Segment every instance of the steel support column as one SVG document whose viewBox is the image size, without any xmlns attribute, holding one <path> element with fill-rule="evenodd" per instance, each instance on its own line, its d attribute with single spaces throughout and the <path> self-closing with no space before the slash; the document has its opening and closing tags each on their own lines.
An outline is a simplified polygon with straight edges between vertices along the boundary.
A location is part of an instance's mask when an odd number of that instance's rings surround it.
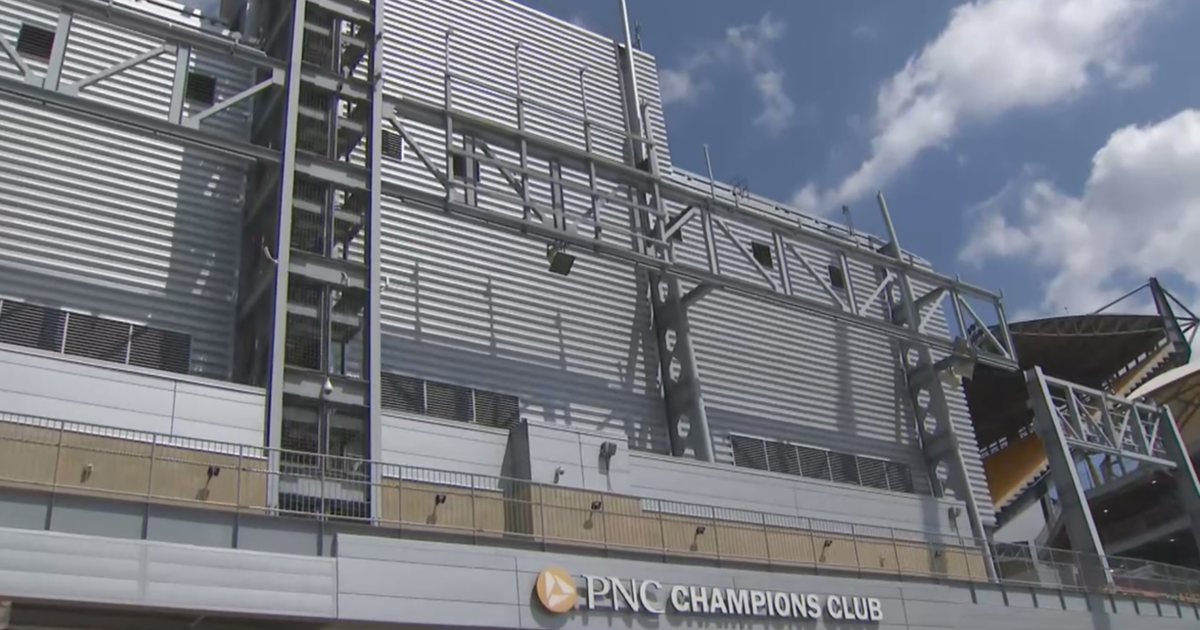
<svg viewBox="0 0 1200 630">
<path fill-rule="evenodd" d="M 379 457 L 379 292 L 378 245 L 383 104 L 378 24 L 382 17 L 382 4 L 356 0 L 302 0 L 269 4 L 263 49 L 271 58 L 286 60 L 283 96 L 268 94 L 255 100 L 252 142 L 280 149 L 279 162 L 259 161 L 252 181 L 244 218 L 244 282 L 239 297 L 241 361 L 262 370 L 245 375 L 247 381 L 265 384 L 268 398 L 266 421 L 271 471 L 268 499 L 277 509 L 378 518 L 377 488 L 378 471 L 364 467 L 363 460 Z M 315 466 L 320 477 L 330 479 L 319 488 L 294 486 L 287 471 Z M 325 77 L 367 77 L 353 92 L 334 82 L 313 80 L 314 71 Z M 278 191 L 275 204 L 264 191 L 270 187 Z"/>
<path fill-rule="evenodd" d="M 274 266 L 270 305 L 268 358 L 266 424 L 268 434 L 267 445 L 272 448 L 269 455 L 270 470 L 275 473 L 280 470 L 280 452 L 283 420 L 285 361 L 287 334 L 288 281 L 291 255 L 292 209 L 295 184 L 296 138 L 298 124 L 301 86 L 300 70 L 304 45 L 306 0 L 299 0 L 292 3 L 287 51 L 288 67 L 285 86 L 286 94 L 278 131 L 281 154 L 278 177 L 279 193 L 274 235 L 263 233 L 264 247 L 270 248 L 262 253 Z M 278 507 L 278 474 L 270 474 L 268 488 L 268 502 L 273 507 Z M 277 19 L 289 20 L 284 4 L 280 3 Z"/>
<path fill-rule="evenodd" d="M 1161 424 L 1163 448 L 1166 454 L 1175 464 L 1174 476 L 1180 503 L 1187 518 L 1193 538 L 1198 549 L 1200 549 L 1200 486 L 1195 467 L 1188 453 L 1187 445 L 1181 435 L 1169 408 L 1165 405 L 1161 408 L 1167 420 Z"/>
<path fill-rule="evenodd" d="M 679 277 L 651 269 L 647 273 L 659 364 L 659 371 L 672 455 L 679 457 L 690 455 L 702 461 L 714 462 L 714 455 L 694 349 L 691 342 L 688 315 Z M 663 239 L 666 214 L 659 184 L 660 174 L 656 149 L 648 142 L 649 134 L 639 93 L 636 63 L 626 1 L 619 0 L 625 41 L 619 52 L 625 112 L 630 137 L 626 153 L 630 166 L 651 173 L 650 182 L 632 191 L 637 205 L 656 208 L 658 216 L 654 217 L 644 210 L 636 210 L 636 230 L 647 237 L 641 241 L 643 254 L 673 258 L 669 239 Z M 665 247 L 659 247 L 654 243 L 665 243 Z"/>
<path fill-rule="evenodd" d="M 929 345 L 898 340 L 898 361 L 905 372 L 907 388 L 916 421 L 916 431 L 934 494 L 941 497 L 944 492 L 939 469 L 945 465 L 948 485 L 955 498 L 963 501 L 973 537 L 984 552 L 988 577 L 995 577 L 995 569 L 989 551 L 989 533 L 983 524 L 976 496 L 968 474 L 963 454 L 949 409 L 939 367 Z M 890 289 L 892 316 L 895 321 L 919 328 L 923 315 L 908 275 L 900 274 Z M 903 251 L 884 197 L 880 192 L 877 199 L 887 231 L 890 253 L 901 264 L 905 263 Z M 970 361 L 970 357 L 950 357 Z M 914 353 L 916 357 L 915 365 L 910 358 Z M 940 299 L 934 308 L 941 308 Z"/>
<path fill-rule="evenodd" d="M 1104 587 L 1112 584 L 1112 578 L 1102 544 L 1079 476 L 1071 446 L 1059 420 L 1056 404 L 1040 368 L 1033 368 L 1025 373 L 1028 395 L 1032 409 L 1034 428 L 1045 446 L 1051 474 L 1057 490 L 1061 515 L 1068 534 L 1072 550 L 1080 553 L 1081 586 Z"/>
</svg>

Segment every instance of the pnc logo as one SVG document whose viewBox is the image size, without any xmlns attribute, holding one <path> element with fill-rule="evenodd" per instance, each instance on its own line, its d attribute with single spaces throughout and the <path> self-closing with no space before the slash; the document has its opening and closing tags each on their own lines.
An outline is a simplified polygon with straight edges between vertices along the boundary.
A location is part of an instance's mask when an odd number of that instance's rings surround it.
<svg viewBox="0 0 1200 630">
<path fill-rule="evenodd" d="M 547 568 L 538 575 L 536 586 L 537 595 L 544 608 L 549 612 L 557 614 L 562 614 L 574 609 L 578 600 L 578 594 L 575 582 L 569 573 L 557 568 Z"/>
</svg>

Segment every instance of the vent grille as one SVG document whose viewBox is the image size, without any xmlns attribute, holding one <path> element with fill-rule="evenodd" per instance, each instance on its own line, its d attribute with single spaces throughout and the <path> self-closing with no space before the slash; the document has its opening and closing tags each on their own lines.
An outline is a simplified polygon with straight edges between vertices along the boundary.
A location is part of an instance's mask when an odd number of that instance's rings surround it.
<svg viewBox="0 0 1200 630">
<path fill-rule="evenodd" d="M 520 401 L 517 397 L 490 391 L 473 389 L 457 385 L 431 381 L 384 371 L 382 375 L 381 401 L 384 409 L 401 412 L 425 415 L 440 419 L 504 429 L 510 428 L 520 422 Z"/>
<path fill-rule="evenodd" d="M 730 435 L 735 466 L 780 473 L 911 494 L 915 493 L 911 467 L 906 464 L 844 453 L 739 435 Z"/>
<path fill-rule="evenodd" d="M 404 144 L 400 134 L 385 130 L 382 133 L 382 143 L 381 152 L 384 157 L 391 158 L 397 160 L 403 160 L 404 156 Z"/>
<path fill-rule="evenodd" d="M 187 375 L 190 371 L 191 335 L 122 322 L 94 316 L 67 312 L 53 308 L 30 303 L 0 300 L 0 343 L 8 344 L 91 359 Z"/>
<path fill-rule="evenodd" d="M 186 77 L 185 90 L 185 99 L 189 102 L 204 105 L 213 105 L 216 100 L 216 95 L 217 81 L 214 76 L 196 72 L 189 72 Z"/>
<path fill-rule="evenodd" d="M 30 24 L 22 24 L 19 30 L 16 49 L 22 57 L 48 62 L 51 57 L 56 36 L 55 31 Z"/>
</svg>

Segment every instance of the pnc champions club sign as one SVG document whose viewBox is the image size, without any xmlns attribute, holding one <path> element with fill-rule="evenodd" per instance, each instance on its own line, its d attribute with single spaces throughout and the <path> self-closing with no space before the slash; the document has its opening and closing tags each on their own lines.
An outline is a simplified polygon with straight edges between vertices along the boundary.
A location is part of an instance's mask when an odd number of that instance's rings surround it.
<svg viewBox="0 0 1200 630">
<path fill-rule="evenodd" d="M 883 618 L 881 601 L 876 598 L 832 595 L 826 596 L 777 591 L 680 585 L 664 585 L 657 581 L 583 575 L 583 596 L 574 577 L 561 569 L 547 568 L 538 575 L 535 593 L 545 611 L 555 614 L 565 614 L 580 608 L 587 610 L 606 610 L 653 615 L 673 614 L 695 616 L 809 620 L 824 619 L 852 622 L 879 623 Z"/>
</svg>

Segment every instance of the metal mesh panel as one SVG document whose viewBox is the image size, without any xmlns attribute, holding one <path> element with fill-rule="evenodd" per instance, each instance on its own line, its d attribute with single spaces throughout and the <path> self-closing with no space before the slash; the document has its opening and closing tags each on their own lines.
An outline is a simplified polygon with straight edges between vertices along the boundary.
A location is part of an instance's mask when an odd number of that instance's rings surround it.
<svg viewBox="0 0 1200 630">
<path fill-rule="evenodd" d="M 889 488 L 894 491 L 913 493 L 915 492 L 912 474 L 911 467 L 905 464 L 894 462 L 885 462 L 886 473 Z"/>
<path fill-rule="evenodd" d="M 0 304 L 0 343 L 4 343 L 53 352 L 61 352 L 65 325 L 65 314 L 60 311 L 34 304 L 6 301 Z"/>
<path fill-rule="evenodd" d="M 764 470 L 769 470 L 766 447 L 766 441 L 759 439 L 735 435 L 731 435 L 731 443 L 735 466 Z"/>
<path fill-rule="evenodd" d="M 386 372 L 382 374 L 381 392 L 382 408 L 404 412 L 425 414 L 425 402 L 424 381 L 416 378 Z"/>
<path fill-rule="evenodd" d="M 404 154 L 404 146 L 403 139 L 397 134 L 393 132 L 384 130 L 382 134 L 382 156 L 398 160 L 403 160 Z"/>
<path fill-rule="evenodd" d="M 860 480 L 857 465 L 857 457 L 844 453 L 830 452 L 829 457 L 832 480 L 839 483 L 860 484 Z"/>
<path fill-rule="evenodd" d="M 129 365 L 186 374 L 189 370 L 190 364 L 191 339 L 189 335 L 139 326 L 134 326 L 129 351 Z"/>
<path fill-rule="evenodd" d="M 491 392 L 475 390 L 474 394 L 475 412 L 475 421 L 479 424 L 492 427 L 506 429 L 518 424 L 520 420 L 520 403 L 518 397 Z"/>
<path fill-rule="evenodd" d="M 882 489 L 886 490 L 889 489 L 886 467 L 886 463 L 882 460 L 860 457 L 857 461 L 860 480 L 862 486 Z"/>
<path fill-rule="evenodd" d="M 829 453 L 823 450 L 806 447 L 797 447 L 798 455 L 803 476 L 813 478 L 827 480 L 832 480 L 829 459 Z"/>
<path fill-rule="evenodd" d="M 449 384 L 426 382 L 426 413 L 430 416 L 443 419 L 464 422 L 470 422 L 474 421 L 472 390 L 468 388 Z"/>
<path fill-rule="evenodd" d="M 767 459 L 770 471 L 784 473 L 794 475 L 800 475 L 801 471 L 800 462 L 794 445 L 778 442 L 768 442 L 766 445 Z"/>
<path fill-rule="evenodd" d="M 196 72 L 188 72 L 185 84 L 185 97 L 187 101 L 201 105 L 212 105 L 216 102 L 217 82 L 216 77 L 207 74 Z"/>
<path fill-rule="evenodd" d="M 319 412 L 313 408 L 285 404 L 281 429 L 282 437 L 279 446 L 283 451 L 280 455 L 281 469 L 283 473 L 304 474 L 319 466 L 320 434 Z"/>
<path fill-rule="evenodd" d="M 124 363 L 127 359 L 132 325 L 98 318 L 93 316 L 68 313 L 63 352 L 70 355 L 106 361 Z"/>
</svg>

